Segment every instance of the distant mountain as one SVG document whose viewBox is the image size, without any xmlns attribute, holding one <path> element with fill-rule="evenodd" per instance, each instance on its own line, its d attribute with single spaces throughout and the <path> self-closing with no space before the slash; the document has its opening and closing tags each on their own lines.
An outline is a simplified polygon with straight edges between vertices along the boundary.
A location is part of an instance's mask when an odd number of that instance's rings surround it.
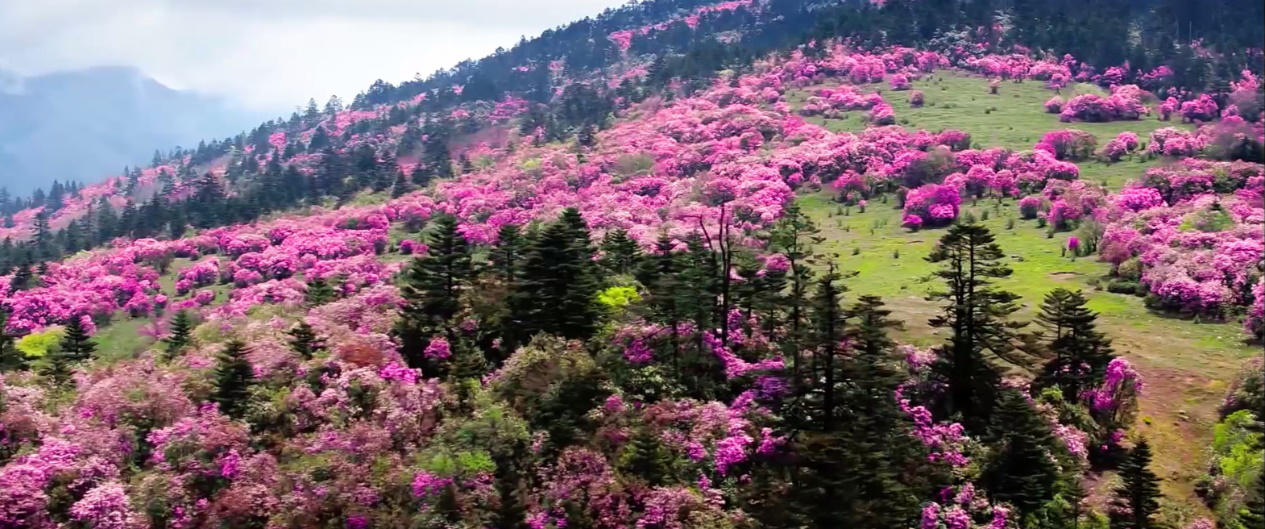
<svg viewBox="0 0 1265 529">
<path fill-rule="evenodd" d="M 130 67 L 97 67 L 24 78 L 11 72 L 0 71 L 0 185 L 15 195 L 25 195 L 39 187 L 47 187 L 53 180 L 95 182 L 105 174 L 115 174 L 125 166 L 149 162 L 155 149 L 166 152 L 176 145 L 193 146 L 201 139 L 233 134 L 265 117 L 261 114 L 234 109 L 222 101 L 199 94 L 172 89 Z"/>
</svg>

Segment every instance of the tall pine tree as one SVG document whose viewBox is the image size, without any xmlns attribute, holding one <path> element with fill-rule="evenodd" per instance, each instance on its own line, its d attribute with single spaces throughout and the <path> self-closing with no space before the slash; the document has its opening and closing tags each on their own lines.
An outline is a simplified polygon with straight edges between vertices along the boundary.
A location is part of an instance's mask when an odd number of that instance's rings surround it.
<svg viewBox="0 0 1265 529">
<path fill-rule="evenodd" d="M 1022 395 L 1015 391 L 1008 391 L 1001 397 L 995 418 L 997 436 L 996 451 L 986 465 L 982 482 L 992 498 L 1010 503 L 1018 509 L 1021 517 L 1033 513 L 1053 497 L 1059 470 L 1049 454 L 1055 443 L 1050 428 L 1028 403 Z"/>
<path fill-rule="evenodd" d="M 946 409 L 948 415 L 960 414 L 967 429 L 973 432 L 981 432 L 987 427 L 995 402 L 1000 376 L 994 364 L 994 359 L 1010 360 L 1014 349 L 1015 330 L 1023 325 L 1007 320 L 1018 308 L 1016 295 L 998 289 L 991 280 L 1008 277 L 1012 270 L 1000 262 L 1005 256 L 987 228 L 974 223 L 966 222 L 952 225 L 926 259 L 943 267 L 934 274 L 943 279 L 947 288 L 930 294 L 929 300 L 944 302 L 943 314 L 930 320 L 931 326 L 951 330 L 950 342 L 942 347 L 942 362 L 937 366 L 948 385 Z"/>
<path fill-rule="evenodd" d="M 547 226 L 531 244 L 523 264 L 523 278 L 517 291 L 512 294 L 511 301 L 525 319 L 521 335 L 530 336 L 540 332 L 576 339 L 588 338 L 595 331 L 599 313 L 596 297 L 600 285 L 595 272 L 592 259 L 593 253 L 587 227 L 577 211 L 573 208 L 565 211 L 560 220 Z"/>
<path fill-rule="evenodd" d="M 1111 529 L 1149 529 L 1158 527 L 1155 516 L 1159 509 L 1158 500 L 1161 496 L 1159 485 L 1159 479 L 1149 467 L 1152 459 L 1152 453 L 1146 440 L 1142 438 L 1119 467 L 1119 475 L 1123 484 L 1115 490 L 1111 503 L 1110 522 Z"/>
<path fill-rule="evenodd" d="M 435 221 L 434 230 L 428 239 L 427 256 L 415 258 L 404 272 L 401 293 L 404 300 L 400 318 L 396 326 L 396 335 L 401 339 L 401 352 L 412 367 L 422 367 L 423 353 L 433 334 L 450 331 L 449 321 L 460 309 L 460 294 L 468 284 L 473 274 L 470 245 L 458 231 L 456 218 L 444 216 Z"/>
<path fill-rule="evenodd" d="M 316 335 L 314 329 L 306 321 L 301 321 L 288 331 L 290 347 L 306 360 L 312 358 L 314 354 L 324 348 L 324 342 Z"/>
<path fill-rule="evenodd" d="M 191 334 L 193 326 L 192 318 L 187 311 L 181 310 L 174 315 L 170 324 L 169 333 L 167 337 L 163 339 L 165 346 L 165 355 L 169 360 L 179 356 L 180 352 L 191 343 Z"/>
<path fill-rule="evenodd" d="M 224 348 L 218 356 L 217 363 L 214 373 L 214 390 L 209 400 L 218 404 L 221 412 L 231 417 L 237 418 L 244 411 L 251 387 L 255 382 L 253 369 L 246 357 L 248 353 L 245 343 L 239 340 L 231 340 L 225 344 Z"/>
<path fill-rule="evenodd" d="M 1103 376 L 1106 367 L 1113 357 L 1110 339 L 1096 329 L 1097 314 L 1085 307 L 1088 301 L 1081 292 L 1058 288 L 1047 294 L 1036 317 L 1037 323 L 1045 329 L 1048 349 L 1055 356 L 1047 362 L 1036 384 L 1041 387 L 1050 386 L 1059 387 L 1067 398 L 1074 399 Z"/>
<path fill-rule="evenodd" d="M 66 324 L 59 346 L 63 355 L 72 362 L 83 362 L 91 359 L 92 354 L 96 349 L 96 344 L 88 334 L 87 330 L 83 325 L 80 317 L 72 316 Z"/>
</svg>

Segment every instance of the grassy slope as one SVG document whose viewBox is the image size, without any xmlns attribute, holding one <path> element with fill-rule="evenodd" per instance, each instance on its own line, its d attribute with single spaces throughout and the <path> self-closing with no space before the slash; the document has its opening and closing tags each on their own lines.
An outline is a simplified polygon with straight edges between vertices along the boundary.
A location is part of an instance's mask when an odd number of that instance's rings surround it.
<svg viewBox="0 0 1265 529">
<path fill-rule="evenodd" d="M 1098 291 L 1088 282 L 1109 272 L 1109 266 L 1091 257 L 1072 260 L 1059 255 L 1069 233 L 1057 234 L 1051 239 L 1031 221 L 1019 220 L 1013 199 L 995 209 L 992 201 L 981 201 L 963 206 L 978 217 L 987 209 L 991 218 L 984 222 L 997 236 L 999 245 L 1012 257 L 1014 275 L 1002 283 L 1005 288 L 1023 297 L 1022 318 L 1029 319 L 1044 294 L 1057 286 L 1084 289 L 1091 298 L 1091 307 L 1101 313 L 1101 326 L 1114 338 L 1117 349 L 1135 363 L 1147 380 L 1136 431 L 1153 440 L 1156 471 L 1165 481 L 1165 490 L 1179 510 L 1200 509 L 1193 482 L 1204 472 L 1205 453 L 1224 389 L 1242 360 L 1257 351 L 1241 343 L 1241 330 L 1235 323 L 1211 324 L 1180 320 L 1147 310 L 1139 298 Z M 924 299 L 928 289 L 939 286 L 928 278 L 933 266 L 923 260 L 944 230 L 909 232 L 899 226 L 900 214 L 891 204 L 872 203 L 867 211 L 842 215 L 827 192 L 802 196 L 799 201 L 822 228 L 827 240 L 820 250 L 833 255 L 842 269 L 860 273 L 848 282 L 853 294 L 882 294 L 907 324 L 903 339 L 922 344 L 940 343 L 945 336 L 925 324 L 937 307 Z M 936 131 L 952 127 L 969 132 L 978 146 L 1029 149 L 1046 131 L 1071 127 L 1093 132 L 1102 144 L 1124 130 L 1137 131 L 1142 138 L 1153 129 L 1173 125 L 1152 119 L 1132 122 L 1062 124 L 1055 115 L 1045 113 L 1042 104 L 1052 94 L 1036 83 L 1002 83 L 1000 96 L 989 95 L 984 79 L 953 75 L 941 75 L 914 84 L 925 93 L 927 106 L 918 110 L 907 107 L 904 94 L 885 92 L 903 126 Z M 1158 161 L 1127 160 L 1118 164 L 1081 163 L 1082 177 L 1118 188 Z M 834 130 L 855 130 L 863 124 L 864 113 L 854 112 L 843 120 L 812 119 Z M 802 93 L 791 96 L 792 105 L 804 98 Z M 1015 218 L 1014 229 L 1006 229 L 1007 219 Z"/>
</svg>

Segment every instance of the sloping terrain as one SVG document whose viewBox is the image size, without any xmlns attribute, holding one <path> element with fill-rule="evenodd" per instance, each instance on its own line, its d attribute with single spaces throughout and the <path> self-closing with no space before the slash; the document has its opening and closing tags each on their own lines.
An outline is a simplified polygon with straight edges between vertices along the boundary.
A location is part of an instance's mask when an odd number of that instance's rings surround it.
<svg viewBox="0 0 1265 529">
<path fill-rule="evenodd" d="M 978 33 L 976 47 L 859 49 L 841 41 L 814 40 L 707 79 L 679 76 L 695 59 L 647 60 L 638 49 L 701 33 L 736 40 L 769 33 L 777 5 L 739 1 L 710 5 L 646 4 L 579 25 L 603 28 L 620 60 L 603 74 L 562 61 L 510 63 L 557 94 L 504 91 L 476 75 L 400 87 L 376 84 L 348 109 L 313 110 L 86 189 L 54 209 L 23 211 L 6 233 L 28 241 L 5 250 L 17 269 L 1 278 L 6 320 L 0 398 L 0 525 L 116 527 L 993 527 L 1102 526 L 1138 507 L 1150 518 L 1183 525 L 1212 514 L 1194 493 L 1209 441 L 1233 433 L 1240 451 L 1254 442 L 1241 423 L 1215 424 L 1226 385 L 1249 402 L 1260 389 L 1231 379 L 1262 330 L 1262 192 L 1260 83 L 1247 71 L 1217 96 L 1174 90 L 1172 70 L 1139 71 L 1011 52 Z M 1215 515 L 1237 528 L 1262 465 L 1248 454 L 1219 481 Z M 1158 475 L 1162 503 L 1131 503 L 1117 488 L 1146 489 Z M 860 11 L 883 18 L 895 4 Z"/>
</svg>

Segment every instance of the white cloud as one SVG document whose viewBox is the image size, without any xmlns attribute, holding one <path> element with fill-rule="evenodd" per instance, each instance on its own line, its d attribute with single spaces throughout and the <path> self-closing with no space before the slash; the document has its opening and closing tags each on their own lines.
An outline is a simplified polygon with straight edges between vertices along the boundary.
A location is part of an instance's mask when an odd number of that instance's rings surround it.
<svg viewBox="0 0 1265 529">
<path fill-rule="evenodd" d="M 535 36 L 542 31 L 623 4 L 625 0 L 114 0 L 0 0 L 0 66 L 28 75 L 99 65 L 130 65 L 171 86 L 215 94 L 257 109 L 284 111 L 313 97 L 322 102 L 332 93 L 348 99 L 378 78 L 397 82 L 489 54 L 498 47 L 511 47 L 523 36 Z"/>
</svg>

